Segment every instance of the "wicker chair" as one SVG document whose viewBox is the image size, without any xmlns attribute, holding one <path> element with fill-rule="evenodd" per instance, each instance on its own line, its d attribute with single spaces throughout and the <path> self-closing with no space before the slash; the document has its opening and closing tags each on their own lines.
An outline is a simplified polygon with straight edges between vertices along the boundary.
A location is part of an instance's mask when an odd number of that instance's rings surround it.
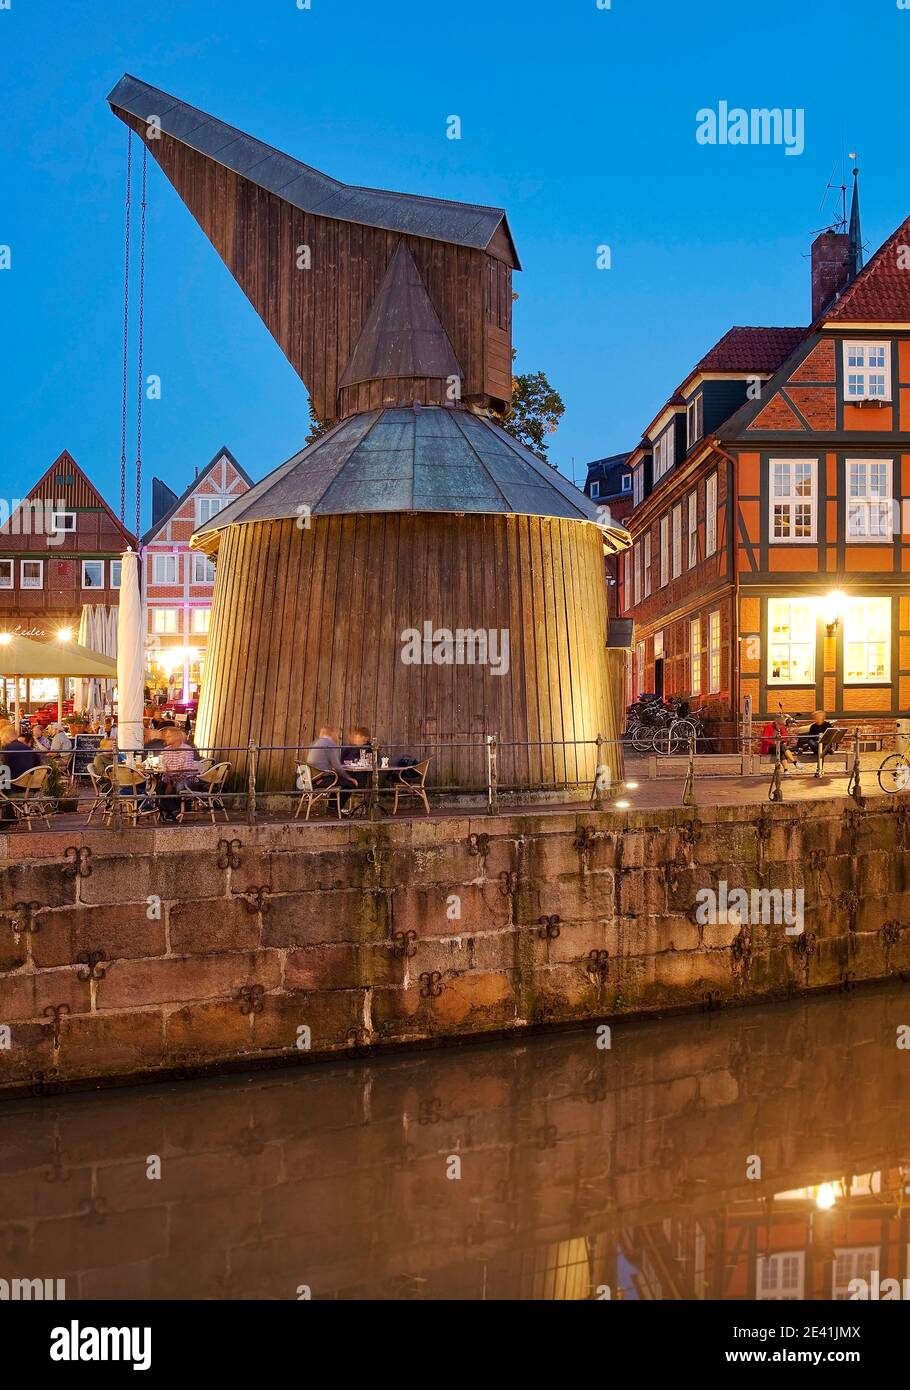
<svg viewBox="0 0 910 1390">
<path fill-rule="evenodd" d="M 96 811 L 100 811 L 103 820 L 108 809 L 113 789 L 108 775 L 97 775 L 90 766 L 87 770 L 93 793 L 94 798 L 84 825 L 90 824 Z"/>
<path fill-rule="evenodd" d="M 423 804 L 426 815 L 429 816 L 430 812 L 425 786 L 427 774 L 431 759 L 428 759 L 408 769 L 398 769 L 399 775 L 394 787 L 394 803 L 392 813 L 393 817 L 398 814 L 399 798 L 406 799 L 410 797 L 416 798 Z M 411 776 L 418 780 L 410 780 Z"/>
<path fill-rule="evenodd" d="M 328 810 L 331 798 L 335 798 L 338 818 L 341 819 L 341 785 L 337 774 L 332 773 L 332 782 L 315 788 L 310 767 L 305 764 L 299 764 L 297 784 L 302 791 L 294 819 L 298 818 L 305 802 L 307 807 L 305 819 L 309 820 L 312 807 L 324 799 Z"/>
<path fill-rule="evenodd" d="M 13 797 L 0 788 L 0 804 L 7 804 L 12 808 L 14 818 L 17 823 L 24 821 L 31 832 L 32 826 L 31 821 L 33 816 L 42 817 L 50 830 L 50 815 L 53 809 L 51 801 L 44 792 L 44 787 L 51 770 L 46 764 L 32 768 L 10 781 L 10 789 L 16 788 L 22 793 L 21 797 Z"/>
<path fill-rule="evenodd" d="M 217 763 L 196 776 L 196 782 L 204 785 L 195 787 L 186 786 L 180 789 L 181 807 L 178 819 L 182 823 L 186 814 L 191 814 L 197 811 L 210 814 L 212 825 L 216 823 L 216 811 L 221 811 L 225 817 L 225 822 L 229 821 L 229 816 L 223 800 L 224 785 L 233 765 L 228 761 Z"/>
<path fill-rule="evenodd" d="M 158 818 L 159 813 L 156 805 L 147 804 L 148 798 L 145 775 L 138 769 L 117 763 L 111 770 L 112 794 L 109 799 L 104 820 L 109 824 L 113 817 L 115 806 L 115 799 L 119 800 L 121 813 L 126 815 L 135 828 L 141 818 Z M 125 795 L 122 789 L 126 789 Z"/>
</svg>

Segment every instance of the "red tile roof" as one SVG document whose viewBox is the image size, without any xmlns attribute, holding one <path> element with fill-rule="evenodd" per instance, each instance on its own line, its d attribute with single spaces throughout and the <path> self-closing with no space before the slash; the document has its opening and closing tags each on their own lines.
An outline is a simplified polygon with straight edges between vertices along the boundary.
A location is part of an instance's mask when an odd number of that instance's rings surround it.
<svg viewBox="0 0 910 1390">
<path fill-rule="evenodd" d="M 908 217 L 884 243 L 831 308 L 820 316 L 819 322 L 910 322 L 910 270 L 907 266 L 907 251 L 900 257 L 900 248 L 910 246 L 910 217 Z"/>
<path fill-rule="evenodd" d="M 700 372 L 774 372 L 806 336 L 807 329 L 800 327 L 764 327 L 734 326 L 703 357 L 686 379 Z"/>
</svg>

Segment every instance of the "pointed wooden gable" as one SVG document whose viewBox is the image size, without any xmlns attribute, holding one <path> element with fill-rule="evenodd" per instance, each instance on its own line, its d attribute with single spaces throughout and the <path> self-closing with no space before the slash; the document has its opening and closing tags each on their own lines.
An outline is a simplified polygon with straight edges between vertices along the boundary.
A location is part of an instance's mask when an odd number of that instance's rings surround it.
<svg viewBox="0 0 910 1390">
<path fill-rule="evenodd" d="M 25 501 L 34 502 L 40 501 L 48 505 L 80 513 L 93 512 L 100 514 L 99 524 L 100 540 L 106 546 L 119 550 L 137 546 L 135 537 L 116 516 L 104 498 L 94 486 L 68 450 L 64 450 L 27 494 Z"/>
<path fill-rule="evenodd" d="M 461 370 L 449 339 L 428 294 L 412 255 L 403 241 L 399 241 L 340 383 L 342 387 L 371 381 L 398 378 L 430 378 L 441 380 L 461 376 Z"/>
</svg>

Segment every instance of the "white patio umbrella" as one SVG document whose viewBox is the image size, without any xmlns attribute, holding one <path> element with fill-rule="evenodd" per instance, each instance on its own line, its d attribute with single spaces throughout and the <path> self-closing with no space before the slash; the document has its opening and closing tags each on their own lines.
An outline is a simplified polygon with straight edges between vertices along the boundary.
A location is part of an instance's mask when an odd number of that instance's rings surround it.
<svg viewBox="0 0 910 1390">
<path fill-rule="evenodd" d="M 143 639 L 138 554 L 129 549 L 122 557 L 122 563 L 117 642 L 118 725 L 118 743 L 120 748 L 134 752 L 143 750 L 144 643 Z"/>
</svg>

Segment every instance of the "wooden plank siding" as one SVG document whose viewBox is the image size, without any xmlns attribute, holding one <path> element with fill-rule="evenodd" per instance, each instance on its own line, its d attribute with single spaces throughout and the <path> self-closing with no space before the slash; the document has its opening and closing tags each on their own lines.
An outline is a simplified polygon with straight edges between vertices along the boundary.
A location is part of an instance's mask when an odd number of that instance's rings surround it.
<svg viewBox="0 0 910 1390">
<path fill-rule="evenodd" d="M 495 733 L 506 745 L 501 750 L 500 775 L 504 785 L 533 781 L 548 786 L 594 778 L 595 749 L 551 747 L 551 741 L 594 740 L 598 733 L 615 738 L 603 640 L 607 619 L 601 536 L 593 526 L 566 520 L 509 515 L 376 514 L 314 518 L 307 529 L 290 520 L 232 525 L 221 537 L 209 647 L 198 726 L 199 747 L 244 749 L 252 736 L 262 745 L 288 745 L 292 752 L 260 757 L 260 785 L 288 791 L 293 785 L 295 751 L 313 741 L 322 723 L 367 723 L 377 741 L 421 758 L 424 743 L 434 743 L 431 781 L 481 789 L 485 784 L 484 734 Z M 401 661 L 402 633 L 427 621 L 437 628 L 503 629 L 509 633 L 509 670 L 497 676 L 487 664 L 406 665 Z M 243 753 L 225 753 L 241 769 Z"/>
<path fill-rule="evenodd" d="M 501 239 L 487 251 L 307 213 L 164 133 L 147 146 L 306 385 L 318 418 L 331 419 L 388 404 L 441 404 L 439 383 L 420 379 L 366 384 L 339 390 L 339 383 L 396 245 L 402 240 L 409 247 L 463 370 L 462 398 L 501 404 L 511 397 L 511 268 Z M 148 132 L 143 120 L 123 114 L 141 140 Z M 311 268 L 298 270 L 299 247 L 310 249 Z M 496 280 L 496 294 L 485 291 L 485 271 Z"/>
</svg>

